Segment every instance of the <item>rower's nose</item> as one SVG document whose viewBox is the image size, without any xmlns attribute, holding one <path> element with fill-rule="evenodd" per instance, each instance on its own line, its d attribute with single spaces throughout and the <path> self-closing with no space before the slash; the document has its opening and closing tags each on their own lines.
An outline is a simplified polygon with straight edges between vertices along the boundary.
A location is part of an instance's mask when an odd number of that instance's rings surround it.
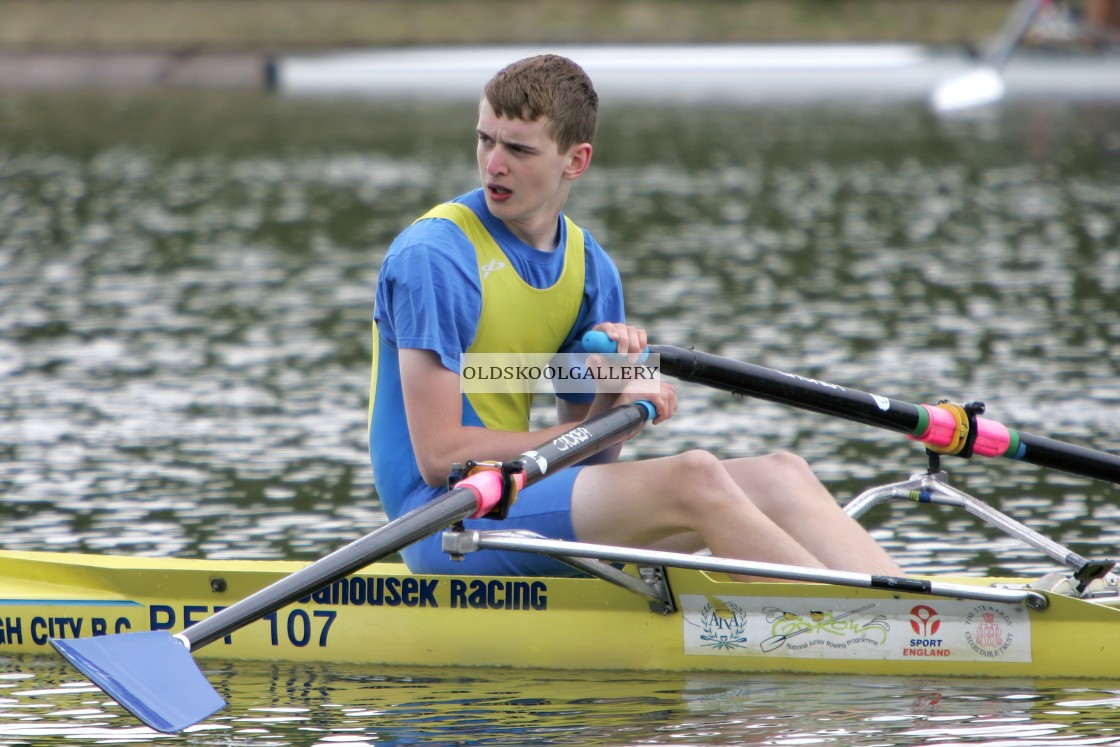
<svg viewBox="0 0 1120 747">
<path fill-rule="evenodd" d="M 507 173 L 508 169 L 508 161 L 500 148 L 496 148 L 491 151 L 486 160 L 486 173 L 490 175 L 501 175 Z"/>
</svg>

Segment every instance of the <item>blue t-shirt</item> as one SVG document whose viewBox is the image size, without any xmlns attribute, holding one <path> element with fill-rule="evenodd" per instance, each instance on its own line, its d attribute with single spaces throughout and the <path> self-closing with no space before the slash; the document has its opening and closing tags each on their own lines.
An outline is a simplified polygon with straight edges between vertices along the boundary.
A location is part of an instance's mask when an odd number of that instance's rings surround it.
<svg viewBox="0 0 1120 747">
<path fill-rule="evenodd" d="M 379 275 L 374 312 L 377 365 L 373 385 L 369 438 L 370 452 L 379 496 L 390 518 L 397 517 L 404 502 L 419 491 L 433 498 L 444 491 L 427 485 L 421 477 L 408 432 L 399 373 L 399 349 L 433 350 L 447 369 L 459 372 L 460 355 L 466 352 L 474 340 L 482 310 L 482 291 L 476 249 L 455 223 L 438 217 L 417 222 L 405 229 L 390 246 Z M 558 352 L 580 352 L 579 343 L 583 333 L 598 323 L 625 321 L 621 283 L 617 268 L 591 235 L 584 230 L 585 276 L 583 299 L 575 325 Z M 523 280 L 535 288 L 549 288 L 556 283 L 563 268 L 566 224 L 561 215 L 558 225 L 560 249 L 548 253 L 523 242 L 488 210 L 481 188 L 454 200 L 472 208 Z M 464 424 L 482 426 L 464 396 Z M 566 399 L 588 402 L 592 395 L 563 394 Z"/>
</svg>

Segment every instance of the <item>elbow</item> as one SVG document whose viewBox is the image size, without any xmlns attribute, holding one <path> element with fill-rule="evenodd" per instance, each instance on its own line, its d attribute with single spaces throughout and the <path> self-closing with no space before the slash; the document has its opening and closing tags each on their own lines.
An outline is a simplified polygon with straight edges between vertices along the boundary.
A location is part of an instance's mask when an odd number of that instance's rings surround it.
<svg viewBox="0 0 1120 747">
<path fill-rule="evenodd" d="M 441 487 L 446 486 L 450 470 L 450 465 L 441 468 L 434 465 L 421 465 L 420 472 L 422 478 L 426 484 L 432 487 Z"/>
<path fill-rule="evenodd" d="M 425 484 L 431 487 L 446 487 L 448 478 L 455 463 L 461 463 L 472 457 L 474 446 L 472 435 L 463 429 L 453 429 L 443 428 L 437 433 L 419 435 L 412 433 L 411 438 L 416 466 Z"/>
<path fill-rule="evenodd" d="M 472 458 L 478 458 L 477 453 L 478 447 L 477 440 L 468 432 L 461 437 L 449 437 L 420 441 L 423 445 L 416 449 L 417 439 L 413 440 L 417 465 L 421 477 L 428 486 L 435 487 L 446 487 L 448 478 L 455 463 L 463 463 Z"/>
<path fill-rule="evenodd" d="M 418 456 L 418 467 L 422 478 L 426 484 L 432 487 L 446 487 L 453 463 L 453 459 L 430 455 L 426 457 Z"/>
</svg>

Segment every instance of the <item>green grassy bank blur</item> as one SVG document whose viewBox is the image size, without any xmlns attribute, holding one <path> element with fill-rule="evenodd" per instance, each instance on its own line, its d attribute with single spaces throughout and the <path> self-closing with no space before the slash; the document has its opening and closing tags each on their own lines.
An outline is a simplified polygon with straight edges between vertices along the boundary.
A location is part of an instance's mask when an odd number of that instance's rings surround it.
<svg viewBox="0 0 1120 747">
<path fill-rule="evenodd" d="M 909 41 L 936 44 L 976 44 L 1000 27 L 1012 0 L 547 0 L 532 2 L 524 0 L 0 0 L 0 50 L 20 52 L 107 51 L 301 51 L 330 48 L 451 44 L 556 43 L 843 42 Z"/>
</svg>

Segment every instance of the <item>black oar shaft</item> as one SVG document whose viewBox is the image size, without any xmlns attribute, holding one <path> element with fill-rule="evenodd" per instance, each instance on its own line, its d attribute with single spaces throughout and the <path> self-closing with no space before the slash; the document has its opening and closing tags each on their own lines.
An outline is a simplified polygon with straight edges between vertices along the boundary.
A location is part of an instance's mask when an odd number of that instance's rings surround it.
<svg viewBox="0 0 1120 747">
<path fill-rule="evenodd" d="M 628 437 L 647 420 L 652 421 L 656 415 L 653 405 L 644 400 L 633 404 L 616 407 L 589 419 L 582 424 L 574 427 L 562 435 L 523 454 L 516 461 L 526 476 L 526 484 L 530 484 L 554 472 L 577 463 Z"/>
<path fill-rule="evenodd" d="M 474 514 L 478 509 L 478 494 L 463 486 L 386 524 L 363 537 L 200 622 L 178 634 L 188 641 L 193 651 L 390 554 Z M 591 418 L 554 439 L 524 454 L 515 462 L 527 485 L 586 458 L 630 435 L 644 422 L 653 417 L 653 407 L 647 403 L 641 402 L 614 408 Z"/>
<path fill-rule="evenodd" d="M 679 379 L 825 414 L 909 434 L 919 426 L 918 406 L 820 381 L 706 353 L 670 346 L 650 346 L 650 352 L 659 355 L 661 371 Z"/>
<path fill-rule="evenodd" d="M 923 421 L 921 406 L 706 353 L 670 346 L 650 346 L 650 352 L 658 355 L 662 372 L 679 379 L 887 429 L 917 437 L 916 431 Z M 1090 478 L 1120 484 L 1120 456 L 1017 431 L 1018 447 L 1003 455 L 1009 458 Z"/>
<path fill-rule="evenodd" d="M 1041 436 L 1018 431 L 1023 456 L 1017 458 L 1021 461 L 1107 482 L 1120 483 L 1120 456 L 1067 443 Z"/>
<path fill-rule="evenodd" d="M 264 616 L 398 550 L 471 515 L 476 509 L 476 495 L 467 487 L 449 493 L 440 500 L 426 504 L 404 516 L 387 524 L 344 547 L 188 628 L 178 635 L 188 640 L 191 652 L 231 632 Z"/>
</svg>

